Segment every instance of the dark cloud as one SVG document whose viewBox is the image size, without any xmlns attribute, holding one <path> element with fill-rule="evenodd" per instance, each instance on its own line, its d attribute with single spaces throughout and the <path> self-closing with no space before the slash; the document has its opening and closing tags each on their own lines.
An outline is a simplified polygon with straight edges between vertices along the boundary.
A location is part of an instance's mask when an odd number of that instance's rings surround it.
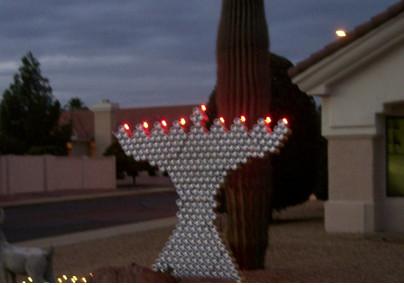
<svg viewBox="0 0 404 285">
<path fill-rule="evenodd" d="M 0 89 L 4 90 L 12 81 L 12 76 L 20 65 L 20 58 L 30 50 L 40 62 L 44 76 L 49 78 L 55 95 L 63 104 L 71 97 L 78 96 L 90 106 L 105 97 L 124 106 L 139 106 L 205 103 L 214 86 L 216 78 L 215 43 L 221 5 L 219 0 L 143 0 L 97 1 L 83 0 L 55 1 L 21 0 L 16 1 L 0 0 L 1 51 L 0 56 Z M 269 26 L 272 51 L 288 58 L 296 63 L 335 39 L 334 31 L 339 28 L 351 29 L 393 4 L 397 0 L 303 0 L 265 0 L 267 19 Z"/>
</svg>

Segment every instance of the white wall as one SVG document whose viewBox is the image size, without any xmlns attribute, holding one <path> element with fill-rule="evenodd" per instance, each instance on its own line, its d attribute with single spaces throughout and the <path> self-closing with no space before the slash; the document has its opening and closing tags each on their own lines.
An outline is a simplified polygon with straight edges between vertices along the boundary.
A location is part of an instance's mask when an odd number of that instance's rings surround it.
<svg viewBox="0 0 404 285">
<path fill-rule="evenodd" d="M 392 48 L 390 52 L 379 57 L 374 61 L 347 75 L 338 81 L 333 83 L 329 90 L 330 96 L 323 100 L 326 106 L 322 106 L 325 112 L 323 115 L 323 126 L 322 131 L 324 136 L 362 134 L 369 135 L 373 135 L 377 134 L 376 125 L 376 113 L 383 113 L 384 104 L 404 100 L 403 68 L 404 64 L 404 45 Z"/>
<path fill-rule="evenodd" d="M 293 82 L 309 95 L 322 96 L 322 134 L 328 139 L 329 147 L 329 200 L 325 205 L 325 222 L 326 230 L 332 232 L 370 232 L 379 230 L 404 232 L 404 197 L 387 197 L 386 188 L 386 138 L 385 117 L 393 115 L 404 116 L 404 32 L 404 13 L 371 31 L 306 69 L 293 78 Z"/>
<path fill-rule="evenodd" d="M 70 189 L 104 189 L 116 187 L 115 172 L 115 157 L 90 158 L 85 156 L 81 157 L 57 157 L 49 155 L 37 156 L 24 156 L 6 155 L 0 157 L 0 195 L 11 195 L 21 193 L 29 193 Z"/>
<path fill-rule="evenodd" d="M 404 101 L 404 82 L 403 78 L 404 66 L 404 44 L 393 46 L 388 53 L 386 53 L 361 68 L 351 73 L 329 86 L 329 95 L 323 101 L 322 132 L 330 142 L 349 140 L 353 142 L 359 139 L 374 141 L 373 149 L 367 149 L 369 155 L 374 155 L 372 160 L 363 159 L 364 155 L 360 155 L 363 148 L 359 148 L 355 153 L 351 154 L 351 161 L 346 161 L 346 169 L 350 169 L 354 160 L 361 159 L 362 165 L 355 174 L 357 179 L 347 179 L 340 172 L 330 169 L 330 199 L 326 204 L 326 229 L 331 232 L 365 232 L 378 230 L 400 232 L 404 232 L 404 197 L 387 197 L 386 190 L 386 145 L 385 140 L 386 132 L 384 116 L 389 115 L 404 115 L 404 112 L 390 112 L 385 106 Z M 331 163 L 343 163 L 344 151 L 343 149 L 338 153 L 334 153 L 334 158 L 329 159 Z M 348 194 L 349 190 L 355 194 L 366 193 L 366 197 L 359 199 L 352 199 L 352 194 Z M 332 187 L 332 180 L 350 185 L 343 187 Z M 371 187 L 354 183 L 358 179 L 366 180 Z M 331 198 L 333 195 L 344 196 L 344 200 Z M 365 172 L 369 167 L 373 169 L 371 173 Z M 350 212 L 349 209 L 355 209 L 356 212 Z M 361 221 L 355 224 L 354 220 Z"/>
</svg>

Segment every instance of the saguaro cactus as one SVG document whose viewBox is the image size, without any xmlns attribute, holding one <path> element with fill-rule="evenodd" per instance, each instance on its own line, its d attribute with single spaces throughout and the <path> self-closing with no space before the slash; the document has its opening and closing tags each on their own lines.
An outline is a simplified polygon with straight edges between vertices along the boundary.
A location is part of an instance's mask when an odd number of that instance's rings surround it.
<svg viewBox="0 0 404 285">
<path fill-rule="evenodd" d="M 217 93 L 216 100 L 218 108 L 218 115 L 230 119 L 244 115 L 247 119 L 246 125 L 251 128 L 258 118 L 267 116 L 269 112 L 270 84 L 269 44 L 268 30 L 265 17 L 263 0 L 223 0 L 218 34 L 216 55 L 217 59 Z M 230 175 L 226 181 L 224 189 L 228 217 L 227 230 L 227 237 L 232 251 L 241 269 L 249 270 L 263 268 L 266 250 L 268 243 L 268 229 L 270 217 L 270 204 L 271 182 L 269 157 L 265 160 L 259 159 L 252 159 L 250 163 L 241 167 Z"/>
</svg>

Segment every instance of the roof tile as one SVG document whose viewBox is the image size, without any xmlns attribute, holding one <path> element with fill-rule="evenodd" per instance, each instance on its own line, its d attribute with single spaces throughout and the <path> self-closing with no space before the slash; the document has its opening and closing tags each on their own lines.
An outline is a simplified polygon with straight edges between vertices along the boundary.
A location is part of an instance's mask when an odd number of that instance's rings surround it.
<svg viewBox="0 0 404 285">
<path fill-rule="evenodd" d="M 94 133 L 94 113 L 89 110 L 77 110 L 73 111 L 62 111 L 61 115 L 59 119 L 59 124 L 63 124 L 68 123 L 71 121 L 73 125 L 72 135 L 80 138 L 84 138 L 93 137 Z"/>
<path fill-rule="evenodd" d="M 138 124 L 146 121 L 151 125 L 164 118 L 168 123 L 170 127 L 175 120 L 180 120 L 183 116 L 188 122 L 193 109 L 198 106 L 194 105 L 178 105 L 176 106 L 164 106 L 154 107 L 134 108 L 118 109 L 117 114 L 115 130 L 117 130 L 118 126 L 127 123 L 133 128 Z M 59 119 L 59 124 L 64 124 L 71 121 L 73 125 L 73 131 L 72 135 L 81 138 L 94 138 L 94 113 L 90 110 L 77 110 L 75 111 L 62 111 L 61 115 Z"/>
<path fill-rule="evenodd" d="M 117 123 L 116 128 L 120 125 L 127 123 L 133 128 L 138 124 L 146 121 L 152 125 L 156 122 L 164 119 L 168 122 L 169 126 L 176 120 L 180 120 L 183 116 L 188 122 L 190 116 L 192 113 L 193 108 L 198 107 L 195 105 L 180 105 L 176 106 L 167 106 L 151 107 L 139 108 L 123 109 L 119 109 L 117 113 Z"/>
<path fill-rule="evenodd" d="M 297 63 L 296 66 L 292 67 L 288 70 L 289 77 L 292 78 L 296 76 L 300 73 L 327 57 L 334 53 L 343 47 L 349 44 L 370 32 L 385 23 L 392 19 L 398 15 L 404 12 L 404 0 L 401 1 L 391 6 L 385 11 L 371 18 L 370 21 L 364 23 L 358 26 L 354 30 L 347 32 L 346 37 L 337 40 L 327 45 L 322 49 L 314 53 L 307 58 L 302 61 Z"/>
</svg>

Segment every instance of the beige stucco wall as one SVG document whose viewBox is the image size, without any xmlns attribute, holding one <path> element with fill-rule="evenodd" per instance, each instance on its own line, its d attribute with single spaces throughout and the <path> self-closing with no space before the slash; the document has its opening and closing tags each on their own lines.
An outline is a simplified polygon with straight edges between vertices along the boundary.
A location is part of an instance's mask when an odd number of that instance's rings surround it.
<svg viewBox="0 0 404 285">
<path fill-rule="evenodd" d="M 7 155 L 6 158 L 7 162 L 8 174 L 7 181 L 8 179 L 8 192 L 11 194 L 17 194 L 25 192 L 41 192 L 45 187 L 45 181 L 46 177 L 44 171 L 44 161 L 43 156 L 21 156 Z"/>
<path fill-rule="evenodd" d="M 83 165 L 84 187 L 85 189 L 112 188 L 116 188 L 116 181 L 115 160 L 115 156 L 109 156 L 105 157 L 99 157 L 95 158 L 83 157 Z"/>
<path fill-rule="evenodd" d="M 11 195 L 21 193 L 28 193 L 50 191 L 54 191 L 66 189 L 104 189 L 116 187 L 115 170 L 115 157 L 111 156 L 99 158 L 81 157 L 57 157 L 49 155 L 37 156 L 26 156 L 6 155 L 0 157 L 0 195 Z"/>
<path fill-rule="evenodd" d="M 375 194 L 378 190 L 379 185 L 377 182 L 382 174 L 376 172 L 374 166 L 377 162 L 378 158 L 374 151 L 376 145 L 379 140 L 377 137 L 369 136 L 361 136 L 355 137 L 346 136 L 344 137 L 328 137 L 329 182 L 329 199 L 325 204 L 325 227 L 328 232 L 372 232 L 378 229 L 379 225 L 377 221 L 377 204 L 375 200 Z"/>
<path fill-rule="evenodd" d="M 328 232 L 366 232 L 383 231 L 404 232 L 404 197 L 388 197 L 386 189 L 386 139 L 385 116 L 404 116 L 404 110 L 402 103 L 392 105 L 385 105 L 382 113 L 375 116 L 377 131 L 380 135 L 370 136 L 362 135 L 332 136 L 328 136 L 329 170 L 329 200 L 325 204 L 325 227 Z"/>
<path fill-rule="evenodd" d="M 80 157 L 85 155 L 87 156 L 91 156 L 91 142 L 85 141 L 72 141 L 71 156 L 74 157 Z"/>
<path fill-rule="evenodd" d="M 326 216 L 325 227 L 328 232 L 371 232 L 379 230 L 404 232 L 404 199 L 397 197 L 386 197 L 385 123 L 384 118 L 388 114 L 404 115 L 394 103 L 404 101 L 404 81 L 402 75 L 404 71 L 404 44 L 393 47 L 386 53 L 329 85 L 329 95 L 323 98 L 322 132 L 327 138 L 329 142 L 329 200 L 325 206 Z"/>
<path fill-rule="evenodd" d="M 44 156 L 47 167 L 46 173 L 47 177 L 47 191 L 50 191 L 66 189 L 80 189 L 84 188 L 83 165 L 82 161 L 83 157 L 72 157 L 66 158 L 51 156 Z"/>
<path fill-rule="evenodd" d="M 329 166 L 329 196 L 330 200 L 370 201 L 373 201 L 373 141 L 371 137 L 356 137 L 352 138 L 329 138 L 328 142 Z"/>
</svg>

